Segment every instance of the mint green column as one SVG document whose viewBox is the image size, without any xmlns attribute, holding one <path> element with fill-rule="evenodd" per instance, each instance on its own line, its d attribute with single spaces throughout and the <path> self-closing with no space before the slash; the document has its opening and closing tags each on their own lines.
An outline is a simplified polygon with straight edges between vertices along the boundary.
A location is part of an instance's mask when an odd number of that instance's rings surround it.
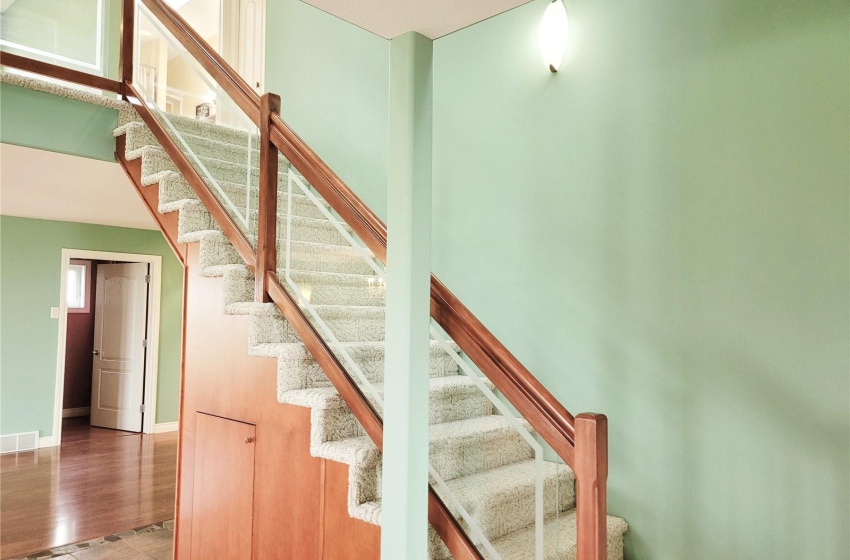
<svg viewBox="0 0 850 560">
<path fill-rule="evenodd" d="M 427 526 L 429 357 L 430 241 L 432 154 L 432 41 L 411 31 L 392 40 L 390 46 L 389 146 L 387 213 L 388 238 L 386 313 L 386 370 L 385 374 L 381 556 L 385 560 L 424 560 L 427 555 Z"/>
</svg>

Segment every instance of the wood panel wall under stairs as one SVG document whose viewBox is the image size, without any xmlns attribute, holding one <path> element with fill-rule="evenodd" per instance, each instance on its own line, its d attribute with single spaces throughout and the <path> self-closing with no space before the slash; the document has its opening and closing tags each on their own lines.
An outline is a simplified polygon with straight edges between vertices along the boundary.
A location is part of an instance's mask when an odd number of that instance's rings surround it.
<svg viewBox="0 0 850 560">
<path fill-rule="evenodd" d="M 275 359 L 248 356 L 249 317 L 223 314 L 223 279 L 200 277 L 198 244 L 177 244 L 176 213 L 160 215 L 156 212 L 158 200 L 157 185 L 141 187 L 140 167 L 123 159 L 123 137 L 120 137 L 116 154 L 145 203 L 155 216 L 165 236 L 186 267 L 184 278 L 184 350 L 181 386 L 175 549 L 175 560 L 209 560 L 191 558 L 192 533 L 206 528 L 193 526 L 193 486 L 196 449 L 196 419 L 198 412 L 251 424 L 256 427 L 254 470 L 252 546 L 251 558 L 255 560 L 377 560 L 380 555 L 380 528 L 351 518 L 347 513 L 348 466 L 311 457 L 309 452 L 310 410 L 305 408 L 279 404 L 276 397 L 277 364 Z"/>
</svg>

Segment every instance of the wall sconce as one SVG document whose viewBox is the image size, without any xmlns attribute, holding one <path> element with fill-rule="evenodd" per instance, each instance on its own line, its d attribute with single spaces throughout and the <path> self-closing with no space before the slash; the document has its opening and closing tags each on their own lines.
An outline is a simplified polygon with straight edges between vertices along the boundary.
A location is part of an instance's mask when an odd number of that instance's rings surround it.
<svg viewBox="0 0 850 560">
<path fill-rule="evenodd" d="M 566 52 L 569 38 L 569 22 L 566 8 L 562 0 L 553 0 L 547 7 L 542 18 L 539 30 L 539 43 L 543 60 L 551 72 L 557 72 Z"/>
</svg>

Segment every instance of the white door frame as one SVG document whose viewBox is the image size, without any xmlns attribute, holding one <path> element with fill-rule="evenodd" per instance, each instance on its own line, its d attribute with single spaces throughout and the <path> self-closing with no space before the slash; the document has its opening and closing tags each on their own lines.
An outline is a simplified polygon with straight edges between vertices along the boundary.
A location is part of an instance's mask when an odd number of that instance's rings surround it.
<svg viewBox="0 0 850 560">
<path fill-rule="evenodd" d="M 219 51 L 231 64 L 238 73 L 249 82 L 249 86 L 260 94 L 266 91 L 265 76 L 265 50 L 266 36 L 265 32 L 266 10 L 266 0 L 220 0 L 220 47 Z M 254 27 L 248 35 L 243 34 L 242 9 L 244 1 L 254 4 Z M 255 59 L 249 63 L 258 74 L 247 78 L 243 73 L 247 70 L 243 66 L 249 64 L 245 59 L 245 52 L 248 41 L 253 41 L 252 49 Z M 255 82 L 259 82 L 260 86 L 256 87 Z"/>
<path fill-rule="evenodd" d="M 150 286 L 148 293 L 148 316 L 147 320 L 148 346 L 146 350 L 144 392 L 145 413 L 143 420 L 143 434 L 155 433 L 156 397 L 158 370 L 158 353 L 160 333 L 160 318 L 162 257 L 158 255 L 149 255 L 62 248 L 61 261 L 59 308 L 59 326 L 56 373 L 53 426 L 52 446 L 58 446 L 61 442 L 61 436 L 65 367 L 68 310 L 67 305 L 67 272 L 71 259 L 114 261 L 149 264 Z"/>
</svg>

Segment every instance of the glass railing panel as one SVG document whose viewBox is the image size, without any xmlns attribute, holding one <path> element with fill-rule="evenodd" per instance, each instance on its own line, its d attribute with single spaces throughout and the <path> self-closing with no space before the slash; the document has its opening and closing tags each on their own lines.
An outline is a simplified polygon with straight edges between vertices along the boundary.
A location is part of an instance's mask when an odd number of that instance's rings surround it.
<svg viewBox="0 0 850 560">
<path fill-rule="evenodd" d="M 432 426 L 430 472 L 435 490 L 460 522 L 461 526 L 485 558 L 534 558 L 538 560 L 555 558 L 547 548 L 545 536 L 560 511 L 568 506 L 565 494 L 569 486 L 569 476 L 547 455 L 547 447 L 532 428 L 498 392 L 490 381 L 461 351 L 436 322 L 431 320 L 431 336 L 441 351 L 432 355 L 432 370 L 434 360 L 448 361 L 454 368 L 455 378 L 445 378 L 452 383 L 442 395 L 439 391 L 431 391 L 431 414 L 443 413 L 445 423 Z M 441 446 L 434 436 L 438 429 L 445 441 Z M 448 452 L 454 453 L 448 461 L 440 455 Z"/>
<path fill-rule="evenodd" d="M 137 23 L 134 84 L 153 113 L 240 229 L 256 247 L 257 188 L 259 172 L 258 150 L 259 132 L 256 126 L 186 50 L 144 6 L 139 6 L 136 19 Z"/>
<path fill-rule="evenodd" d="M 108 0 L 15 0 L 3 2 L 0 13 L 0 49 L 6 52 L 94 75 L 115 78 L 117 74 L 119 38 L 120 4 L 116 5 Z M 48 81 L 54 80 L 10 68 L 9 71 Z M 73 85 L 82 89 L 91 89 Z"/>
<path fill-rule="evenodd" d="M 432 485 L 485 558 L 566 558 L 568 541 L 557 533 L 574 501 L 572 473 L 496 390 L 493 385 L 436 323 L 432 321 L 430 363 L 430 450 L 429 471 Z M 279 189 L 279 236 L 278 277 L 357 385 L 381 415 L 383 408 L 385 267 L 294 168 L 289 168 L 286 184 Z M 451 557 L 438 539 L 430 539 L 432 559 Z M 321 375 L 292 390 L 331 384 Z"/>
<path fill-rule="evenodd" d="M 278 204 L 278 236 L 279 240 L 278 273 L 282 285 L 290 293 L 356 384 L 378 413 L 382 414 L 383 400 L 385 297 L 385 269 L 348 226 L 339 219 L 325 201 L 321 199 L 298 171 L 287 164 L 286 182 L 280 186 Z M 309 381 L 314 386 L 330 385 L 324 375 Z"/>
</svg>

